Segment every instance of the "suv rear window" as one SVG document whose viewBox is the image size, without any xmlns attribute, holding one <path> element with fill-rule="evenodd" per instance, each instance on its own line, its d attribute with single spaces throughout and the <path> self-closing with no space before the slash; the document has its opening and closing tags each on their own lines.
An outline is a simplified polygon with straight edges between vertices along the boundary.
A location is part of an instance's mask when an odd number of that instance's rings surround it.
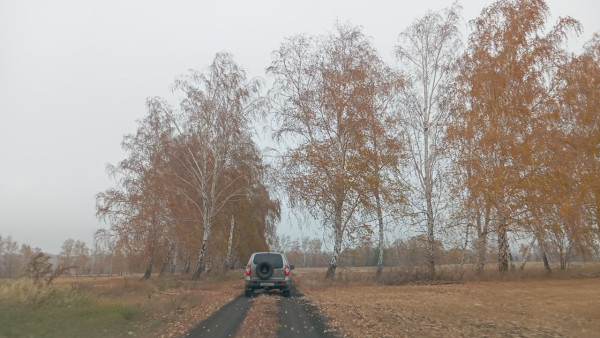
<svg viewBox="0 0 600 338">
<path fill-rule="evenodd" d="M 263 253 L 259 254 L 255 254 L 253 262 L 255 264 L 259 264 L 260 262 L 267 261 L 274 267 L 272 268 L 278 269 L 283 268 L 283 260 L 281 255 L 278 254 L 274 254 Z"/>
</svg>

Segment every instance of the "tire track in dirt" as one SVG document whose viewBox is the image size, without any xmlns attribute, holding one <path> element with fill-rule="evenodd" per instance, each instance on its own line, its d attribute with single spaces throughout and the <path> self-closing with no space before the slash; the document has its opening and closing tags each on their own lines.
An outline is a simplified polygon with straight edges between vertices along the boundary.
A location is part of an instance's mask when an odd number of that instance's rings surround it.
<svg viewBox="0 0 600 338">
<path fill-rule="evenodd" d="M 275 338 L 279 325 L 278 317 L 279 312 L 278 303 L 281 295 L 270 292 L 267 292 L 253 297 L 252 305 L 247 313 L 243 323 L 236 334 L 235 338 Z"/>
<path fill-rule="evenodd" d="M 336 337 L 335 333 L 328 328 L 318 311 L 317 307 L 309 303 L 306 299 L 303 294 L 294 289 L 290 298 L 283 298 L 278 301 L 279 309 L 279 319 L 280 327 L 277 333 L 277 337 L 312 337 L 316 338 L 323 337 Z"/>
<path fill-rule="evenodd" d="M 188 333 L 186 337 L 198 338 L 203 337 L 234 337 L 245 317 L 252 303 L 251 299 L 245 298 L 242 294 L 232 301 L 228 303 L 208 318 L 201 322 L 193 329 Z"/>
</svg>

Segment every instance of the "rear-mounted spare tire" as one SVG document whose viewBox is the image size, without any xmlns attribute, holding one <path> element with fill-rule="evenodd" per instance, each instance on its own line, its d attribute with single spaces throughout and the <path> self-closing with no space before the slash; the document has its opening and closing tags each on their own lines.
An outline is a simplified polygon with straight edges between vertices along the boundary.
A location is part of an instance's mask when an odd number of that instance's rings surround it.
<svg viewBox="0 0 600 338">
<path fill-rule="evenodd" d="M 273 267 L 271 263 L 267 261 L 263 261 L 263 262 L 258 263 L 256 267 L 256 273 L 259 278 L 265 280 L 270 278 L 273 274 Z"/>
</svg>

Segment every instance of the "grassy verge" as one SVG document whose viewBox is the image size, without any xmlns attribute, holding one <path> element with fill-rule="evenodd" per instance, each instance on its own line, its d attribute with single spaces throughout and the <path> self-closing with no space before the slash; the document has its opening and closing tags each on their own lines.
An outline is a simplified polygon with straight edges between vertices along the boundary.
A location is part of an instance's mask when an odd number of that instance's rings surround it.
<svg viewBox="0 0 600 338">
<path fill-rule="evenodd" d="M 76 291 L 67 291 L 49 287 L 38 287 L 28 280 L 17 280 L 2 283 L 2 297 L 0 301 L 0 336 L 13 337 L 37 336 L 52 337 L 66 337 L 85 336 L 89 337 L 124 336 L 135 329 L 135 320 L 140 314 L 140 308 L 133 305 L 123 304 L 116 302 L 101 302 L 92 298 L 90 294 Z"/>
<path fill-rule="evenodd" d="M 149 280 L 144 280 L 137 276 L 89 277 L 63 277 L 56 280 L 53 286 L 49 287 L 35 285 L 31 280 L 23 279 L 19 280 L 9 279 L 0 280 L 0 337 L 115 337 L 132 336 L 155 337 L 172 337 L 183 336 L 191 327 L 242 292 L 241 274 L 237 271 L 229 273 L 204 276 L 200 282 L 192 282 L 188 276 L 176 276 L 154 277 Z"/>
</svg>

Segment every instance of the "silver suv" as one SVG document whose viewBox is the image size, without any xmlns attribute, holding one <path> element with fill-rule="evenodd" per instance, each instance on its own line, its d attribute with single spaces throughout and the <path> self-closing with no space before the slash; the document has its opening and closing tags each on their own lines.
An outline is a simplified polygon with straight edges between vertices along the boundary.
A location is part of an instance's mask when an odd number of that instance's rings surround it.
<svg viewBox="0 0 600 338">
<path fill-rule="evenodd" d="M 289 264 L 287 258 L 284 254 L 276 252 L 257 252 L 252 254 L 245 268 L 245 296 L 250 298 L 256 289 L 262 289 L 266 290 L 275 289 L 279 289 L 285 297 L 290 297 L 292 278 L 291 270 L 295 267 Z"/>
</svg>

